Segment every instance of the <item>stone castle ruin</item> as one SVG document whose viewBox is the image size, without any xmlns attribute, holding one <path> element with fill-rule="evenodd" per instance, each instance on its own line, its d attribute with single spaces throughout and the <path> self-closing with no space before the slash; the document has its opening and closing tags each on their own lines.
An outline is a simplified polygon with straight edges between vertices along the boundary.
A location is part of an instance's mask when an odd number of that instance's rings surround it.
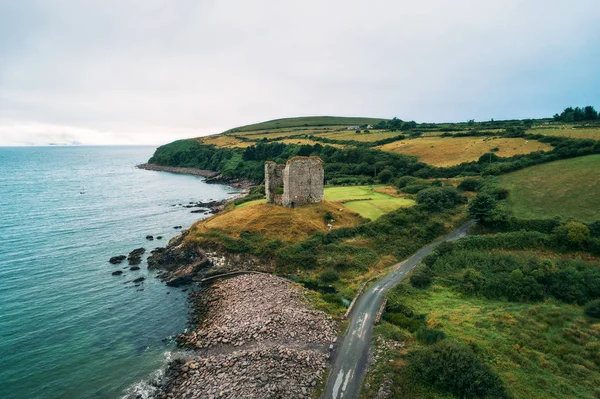
<svg viewBox="0 0 600 399">
<path fill-rule="evenodd" d="M 272 162 L 265 162 L 265 190 L 268 203 L 273 203 L 287 207 L 292 207 L 301 206 L 306 204 L 319 203 L 322 201 L 324 192 L 324 178 L 323 161 L 317 156 L 307 157 L 297 156 L 287 161 L 285 165 Z"/>
</svg>

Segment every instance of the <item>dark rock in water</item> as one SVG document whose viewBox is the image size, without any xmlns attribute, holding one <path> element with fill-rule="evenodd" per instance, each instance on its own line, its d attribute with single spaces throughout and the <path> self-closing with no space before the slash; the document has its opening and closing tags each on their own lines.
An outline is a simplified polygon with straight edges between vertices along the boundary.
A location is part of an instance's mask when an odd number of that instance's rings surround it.
<svg viewBox="0 0 600 399">
<path fill-rule="evenodd" d="M 200 210 L 194 210 L 190 212 L 192 213 L 202 213 L 206 212 L 202 209 L 198 209 Z"/>
<path fill-rule="evenodd" d="M 119 270 L 117 271 L 112 272 L 113 277 L 114 276 L 118 276 L 123 274 L 123 271 Z"/>
<path fill-rule="evenodd" d="M 129 268 L 129 270 L 134 271 L 140 270 L 140 267 L 138 266 L 133 266 Z"/>
<path fill-rule="evenodd" d="M 155 238 L 151 235 L 147 235 L 145 238 L 148 240 L 152 240 Z"/>
<path fill-rule="evenodd" d="M 145 248 L 139 248 L 132 251 L 127 258 L 129 262 L 130 265 L 137 265 L 141 263 L 141 257 L 145 252 Z"/>
<path fill-rule="evenodd" d="M 120 256 L 115 256 L 110 258 L 109 262 L 112 264 L 118 264 L 125 260 L 127 257 L 124 255 L 118 255 Z"/>
<path fill-rule="evenodd" d="M 182 229 L 182 226 L 174 226 L 174 229 Z"/>
<path fill-rule="evenodd" d="M 164 237 L 160 236 L 157 236 L 156 239 L 158 240 L 160 240 Z"/>
<path fill-rule="evenodd" d="M 140 256 L 144 254 L 146 250 L 142 247 L 143 248 L 138 248 L 130 252 L 129 256 L 131 257 L 134 256 Z"/>
<path fill-rule="evenodd" d="M 145 279 L 145 277 L 140 277 L 138 278 L 137 278 L 132 281 L 134 284 L 143 282 Z"/>
</svg>

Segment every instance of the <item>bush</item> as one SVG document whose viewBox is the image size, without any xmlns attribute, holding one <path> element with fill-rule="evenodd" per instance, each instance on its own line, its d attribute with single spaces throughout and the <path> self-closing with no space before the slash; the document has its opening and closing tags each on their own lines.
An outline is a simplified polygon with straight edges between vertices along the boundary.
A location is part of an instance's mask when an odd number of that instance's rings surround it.
<svg viewBox="0 0 600 399">
<path fill-rule="evenodd" d="M 339 276 L 337 272 L 333 270 L 329 269 L 331 270 L 326 270 L 320 274 L 319 278 L 321 282 L 326 283 L 331 283 L 339 280 Z"/>
<path fill-rule="evenodd" d="M 572 221 L 568 221 L 565 225 L 557 227 L 554 232 L 556 238 L 559 246 L 564 246 L 575 249 L 583 249 L 586 244 L 589 240 L 591 235 L 590 230 L 586 225 L 580 222 Z"/>
<path fill-rule="evenodd" d="M 403 314 L 397 313 L 384 313 L 383 319 L 390 323 L 407 330 L 412 333 L 416 332 L 420 328 L 422 324 L 422 320 L 410 318 Z"/>
<path fill-rule="evenodd" d="M 411 356 L 410 368 L 416 379 L 423 384 L 432 386 L 441 391 L 453 394 L 461 398 L 508 398 L 507 394 L 498 375 L 476 356 L 469 346 L 443 340 L 433 345 L 416 351 Z"/>
<path fill-rule="evenodd" d="M 600 299 L 596 299 L 591 301 L 587 303 L 584 309 L 584 313 L 589 316 L 591 317 L 600 318 Z"/>
<path fill-rule="evenodd" d="M 458 185 L 458 189 L 462 191 L 474 191 L 474 192 L 478 191 L 481 187 L 481 183 L 478 179 L 468 178 L 463 181 Z"/>
<path fill-rule="evenodd" d="M 430 345 L 434 344 L 445 339 L 447 335 L 443 331 L 434 329 L 420 328 L 416 333 L 416 337 L 418 341 L 425 344 Z"/>
<path fill-rule="evenodd" d="M 433 274 L 429 268 L 423 267 L 417 267 L 413 272 L 410 277 L 409 283 L 414 287 L 421 289 L 429 287 L 431 285 Z"/>
<path fill-rule="evenodd" d="M 456 188 L 449 186 L 442 187 L 432 187 L 419 191 L 417 195 L 416 201 L 427 209 L 435 211 L 452 208 L 460 204 L 465 203 L 466 198 L 462 196 Z"/>
</svg>

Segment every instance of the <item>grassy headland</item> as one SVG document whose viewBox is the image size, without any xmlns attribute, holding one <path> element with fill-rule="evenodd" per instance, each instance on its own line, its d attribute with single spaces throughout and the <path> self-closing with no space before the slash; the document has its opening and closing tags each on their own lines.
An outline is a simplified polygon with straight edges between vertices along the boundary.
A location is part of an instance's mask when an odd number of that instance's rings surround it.
<svg viewBox="0 0 600 399">
<path fill-rule="evenodd" d="M 185 243 L 235 254 L 248 254 L 269 265 L 272 272 L 291 278 L 310 289 L 312 304 L 339 319 L 361 284 L 408 256 L 471 216 L 479 219 L 478 235 L 441 247 L 411 274 L 410 283 L 400 285 L 390 293 L 383 321 L 376 329 L 378 360 L 369 375 L 362 397 L 377 397 L 382 386 L 395 398 L 517 397 L 538 398 L 580 397 L 591 398 L 600 396 L 600 321 L 584 312 L 584 307 L 600 297 L 600 217 L 598 208 L 600 157 L 599 123 L 595 121 L 565 122 L 572 116 L 567 110 L 553 119 L 430 124 L 365 118 L 308 117 L 278 120 L 236 128 L 219 135 L 176 142 L 160 147 L 149 162 L 160 165 L 188 167 L 218 171 L 226 179 L 247 178 L 259 184 L 264 180 L 264 161 L 283 163 L 294 156 L 320 156 L 324 162 L 326 184 L 324 203 L 290 210 L 264 203 L 264 190 L 255 189 L 247 199 L 236 200 L 224 212 L 191 227 Z M 551 219 L 556 215 L 586 222 Z"/>
</svg>

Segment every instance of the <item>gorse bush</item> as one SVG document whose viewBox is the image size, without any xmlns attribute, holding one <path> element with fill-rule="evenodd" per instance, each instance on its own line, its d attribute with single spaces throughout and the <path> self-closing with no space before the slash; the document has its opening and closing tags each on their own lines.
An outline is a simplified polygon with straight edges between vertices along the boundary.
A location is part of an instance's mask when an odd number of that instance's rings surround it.
<svg viewBox="0 0 600 399">
<path fill-rule="evenodd" d="M 411 354 L 409 366 L 417 380 L 423 384 L 432 386 L 442 392 L 449 393 L 461 398 L 509 398 L 499 376 L 481 360 L 476 355 L 470 347 L 446 340 L 442 340 L 434 345 L 416 350 Z"/>
</svg>

